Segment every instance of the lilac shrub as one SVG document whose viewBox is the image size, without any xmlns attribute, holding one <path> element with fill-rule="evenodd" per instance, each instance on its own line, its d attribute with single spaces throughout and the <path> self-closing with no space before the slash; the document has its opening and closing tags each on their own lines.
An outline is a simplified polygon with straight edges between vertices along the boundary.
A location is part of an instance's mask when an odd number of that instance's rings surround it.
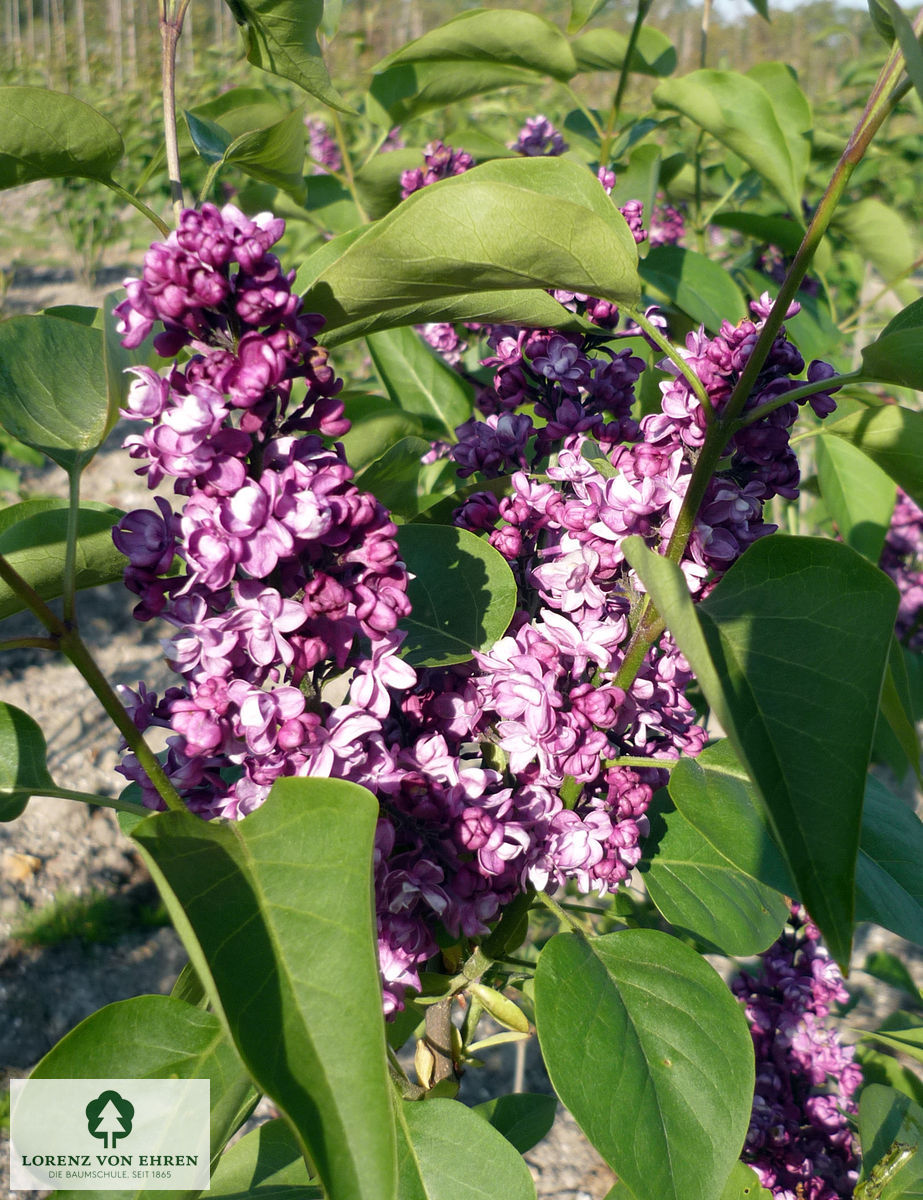
<svg viewBox="0 0 923 1200">
<path fill-rule="evenodd" d="M 756 1054 L 756 1092 L 743 1158 L 754 1167 L 762 1184 L 779 1200 L 845 1200 L 852 1195 L 859 1170 L 852 1124 L 858 1112 L 854 1096 L 863 1079 L 852 1047 L 843 1045 L 829 1021 L 832 1007 L 849 999 L 839 970 L 820 943 L 820 934 L 803 909 L 794 906 L 790 922 L 778 940 L 761 956 L 756 974 L 741 973 L 732 981 L 732 989 L 744 1004 Z"/>
<path fill-rule="evenodd" d="M 407 580 L 388 515 L 373 497 L 356 489 L 341 446 L 326 443 L 347 429 L 334 372 L 314 339 L 320 321 L 304 312 L 271 248 L 282 234 L 282 221 L 207 207 L 183 213 L 178 232 L 151 248 L 119 311 L 127 345 L 136 345 L 160 322 L 155 347 L 166 357 L 188 348 L 192 357 L 162 374 L 138 367 L 126 412 L 151 424 L 127 442 L 152 486 L 171 476 L 183 508 L 127 514 L 115 534 L 142 620 L 158 615 L 176 628 L 164 652 L 184 682 L 159 698 L 142 689 L 131 702 L 136 723 L 169 728 L 166 771 L 189 807 L 203 816 L 240 818 L 260 805 L 279 776 L 322 776 L 349 780 L 373 790 L 382 808 L 376 843 L 376 896 L 386 1012 L 398 1010 L 436 947 L 439 924 L 455 936 L 484 935 L 505 905 L 527 886 L 554 889 L 573 879 L 581 891 L 613 892 L 637 863 L 652 791 L 667 780 L 660 763 L 698 752 L 706 738 L 684 693 L 692 673 L 668 635 L 661 638 L 628 688 L 616 685 L 639 588 L 619 547 L 634 532 L 655 543 L 669 536 L 704 429 L 701 406 L 682 376 L 663 384 L 663 411 L 636 421 L 631 411 L 644 360 L 597 345 L 594 338 L 503 327 L 487 332 L 495 380 L 478 401 L 486 417 L 462 424 L 452 451 L 460 476 L 513 473 L 509 498 L 475 492 L 455 515 L 458 525 L 483 534 L 510 562 L 519 586 L 519 606 L 508 634 L 466 666 L 416 671 L 400 658 Z M 762 522 L 762 504 L 774 494 L 794 495 L 798 472 L 786 440 L 798 406 L 782 406 L 738 434 L 728 468 L 713 481 L 683 565 L 696 592 L 771 527 Z M 690 334 L 687 356 L 718 411 L 759 323 L 745 322 L 712 338 Z M 782 333 L 754 391 L 753 407 L 784 394 L 804 363 Z M 126 755 L 121 769 L 154 808 L 158 796 L 134 756 Z M 350 674 L 348 702 L 333 707 L 321 695 L 324 683 L 344 671 Z M 573 296 L 587 314 L 613 326 L 619 315 L 610 304 Z M 589 438 L 609 459 L 603 473 L 582 453 Z M 168 574 L 175 553 L 184 562 L 180 575 Z"/>
</svg>

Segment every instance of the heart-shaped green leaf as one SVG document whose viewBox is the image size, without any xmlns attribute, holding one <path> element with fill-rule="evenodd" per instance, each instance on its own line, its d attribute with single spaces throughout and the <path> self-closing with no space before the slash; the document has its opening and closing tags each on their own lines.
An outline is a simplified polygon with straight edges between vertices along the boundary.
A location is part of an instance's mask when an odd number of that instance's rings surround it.
<svg viewBox="0 0 923 1200">
<path fill-rule="evenodd" d="M 210 1080 L 210 1140 L 212 1156 L 219 1152 L 258 1097 L 252 1082 L 214 1014 L 167 996 L 144 995 L 110 1004 L 87 1017 L 52 1048 L 32 1072 L 32 1078 L 53 1079 L 92 1078 L 119 1078 L 150 1079 L 162 1078 L 205 1079 Z M 133 1196 L 134 1192 L 118 1194 Z"/>
<path fill-rule="evenodd" d="M 379 63 L 376 70 L 383 71 L 397 64 L 437 60 L 444 64 L 453 62 L 503 64 L 566 80 L 576 73 L 576 64 L 569 42 L 551 21 L 532 12 L 513 9 L 473 9 L 461 13 L 397 50 Z"/>
<path fill-rule="evenodd" d="M 654 90 L 653 99 L 656 106 L 676 109 L 735 153 L 773 187 L 793 213 L 800 212 L 801 196 L 787 140 L 769 94 L 757 81 L 737 72 L 702 69 L 677 79 L 664 81 Z"/>
<path fill-rule="evenodd" d="M 743 1012 L 720 977 L 694 950 L 662 932 L 645 929 L 619 932 L 589 941 L 571 933 L 556 934 L 542 951 L 535 978 L 536 1021 L 542 1053 L 555 1089 L 589 1138 L 638 1200 L 710 1200 L 720 1193 L 740 1153 L 750 1118 L 754 1075 L 752 1043 Z"/>
<path fill-rule="evenodd" d="M 706 600 L 694 607 L 677 566 L 629 538 L 625 551 L 693 669 L 704 694 L 765 802 L 775 835 L 806 907 L 821 929 L 839 963 L 848 962 L 854 915 L 854 883 L 865 780 L 898 597 L 888 578 L 846 546 L 820 539 L 772 537 L 759 540 L 735 563 Z"/>
<path fill-rule="evenodd" d="M 535 1189 L 529 1170 L 519 1152 L 495 1129 L 463 1104 L 449 1099 L 432 1099 L 425 1102 L 398 1102 L 398 1121 L 399 1197 L 403 1200 L 496 1200 L 497 1195 L 509 1200 L 534 1200 Z M 458 1154 L 459 1147 L 464 1147 L 464 1154 Z"/>
<path fill-rule="evenodd" d="M 825 427 L 824 434 L 843 438 L 851 442 L 870 458 L 892 479 L 919 504 L 923 506 L 923 413 L 891 404 L 857 411 Z"/>
<path fill-rule="evenodd" d="M 46 766 L 46 742 L 40 727 L 27 713 L 11 705 L 0 702 L 0 821 L 14 820 L 22 813 L 30 796 L 42 793 L 45 788 L 56 786 Z"/>
<path fill-rule="evenodd" d="M 71 474 L 81 471 L 91 460 L 114 423 L 115 415 L 110 411 L 109 392 L 102 331 L 54 316 L 16 316 L 0 323 L 0 425 L 20 441 L 41 451 Z"/>
<path fill-rule="evenodd" d="M 72 96 L 40 87 L 9 86 L 0 88 L 0 110 L 4 114 L 0 129 L 0 188 L 8 188 L 39 179 L 67 177 L 78 177 L 107 181 L 125 149 L 117 129 L 96 110 Z"/>
<path fill-rule="evenodd" d="M 375 368 L 392 401 L 404 410 L 419 415 L 425 428 L 431 428 L 434 436 L 454 442 L 456 428 L 471 416 L 474 405 L 474 388 L 431 350 L 411 328 L 401 328 L 376 333 L 366 338 Z"/>
<path fill-rule="evenodd" d="M 348 1200 L 393 1200 L 395 1171 L 393 1123 L 386 1060 L 370 876 L 378 804 L 367 790 L 339 779 L 278 779 L 263 806 L 238 823 L 207 822 L 191 814 L 170 811 L 146 818 L 133 830 L 207 994 L 254 1080 L 287 1115 L 329 1194 Z"/>
<path fill-rule="evenodd" d="M 557 287 L 586 292 L 621 303 L 635 304 L 640 294 L 635 243 L 625 223 L 589 171 L 564 159 L 522 159 L 497 160 L 419 191 L 353 241 L 318 274 L 304 297 L 306 310 L 324 314 L 329 329 L 379 320 L 383 309 L 397 310 L 443 299 L 453 300 L 463 293 Z M 446 319 L 456 319 L 449 304 Z M 409 323 L 403 316 L 393 324 Z"/>
<path fill-rule="evenodd" d="M 460 528 L 426 524 L 409 524 L 398 529 L 397 539 L 402 557 L 413 577 L 407 589 L 413 611 L 399 626 L 408 632 L 401 652 L 413 666 L 442 666 L 470 660 L 474 649 L 487 651 L 507 630 L 515 610 L 517 594 L 515 580 L 506 560 L 484 539 Z"/>
<path fill-rule="evenodd" d="M 644 283 L 688 315 L 698 324 L 703 324 L 715 333 L 725 319 L 734 323 L 746 316 L 746 307 L 742 294 L 728 272 L 717 263 L 701 254 L 677 245 L 660 245 L 652 248 L 639 265 L 639 272 Z"/>
<path fill-rule="evenodd" d="M 225 0 L 242 31 L 248 61 L 266 71 L 290 80 L 325 103 L 342 111 L 352 111 L 333 86 L 324 63 L 317 37 L 317 30 L 323 19 L 324 0 Z"/>
<path fill-rule="evenodd" d="M 213 1171 L 207 1194 L 211 1200 L 323 1200 L 323 1189 L 311 1182 L 302 1153 L 294 1134 L 284 1120 L 277 1118 L 266 1122 L 242 1138 L 223 1154 Z"/>
<path fill-rule="evenodd" d="M 40 501 L 27 501 L 4 510 L 0 519 L 0 551 L 19 574 L 46 600 L 61 596 L 66 539 L 67 502 L 58 498 Z M 120 510 L 88 501 L 78 509 L 75 585 L 79 590 L 121 580 L 127 560 L 112 544 L 112 530 L 124 515 Z M 24 610 L 27 604 L 4 582 L 0 580 L 0 619 Z"/>
</svg>

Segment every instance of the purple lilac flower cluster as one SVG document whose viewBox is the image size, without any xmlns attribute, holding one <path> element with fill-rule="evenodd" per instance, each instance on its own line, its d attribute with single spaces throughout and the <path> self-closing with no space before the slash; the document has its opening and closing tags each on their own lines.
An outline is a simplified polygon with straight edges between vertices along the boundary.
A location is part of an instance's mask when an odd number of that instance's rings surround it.
<svg viewBox="0 0 923 1200">
<path fill-rule="evenodd" d="M 510 149 L 524 156 L 534 157 L 539 156 L 559 156 L 568 149 L 568 144 L 560 133 L 544 115 L 538 114 L 527 119 L 516 140 L 509 145 Z"/>
<path fill-rule="evenodd" d="M 159 320 L 165 328 L 154 341 L 158 352 L 170 357 L 187 348 L 191 356 L 162 375 L 142 366 L 129 392 L 125 415 L 150 421 L 145 431 L 126 442 L 152 487 L 168 476 L 184 502 L 178 515 L 159 497 L 159 510 L 127 513 L 113 535 L 129 562 L 125 582 L 140 596 L 137 617 L 162 616 L 176 631 L 164 645 L 168 660 L 184 681 L 159 700 L 145 691 L 134 699 L 135 721 L 172 729 L 165 769 L 191 808 L 207 816 L 242 816 L 261 803 L 275 777 L 299 773 L 320 754 L 332 735 L 311 700 L 329 670 L 380 663 L 385 675 L 413 676 L 397 659 L 397 623 L 409 610 L 406 571 L 398 558 L 394 525 L 374 497 L 356 490 L 341 448 L 328 449 L 321 435 L 337 436 L 348 428 L 337 394 L 341 386 L 314 337 L 321 320 L 305 314 L 271 248 L 285 227 L 267 213 L 250 220 L 233 207 L 184 211 L 177 230 L 146 253 L 142 278 L 127 281 L 128 298 L 117 309 L 126 346 L 138 345 Z M 141 786 L 146 802 L 156 807 L 159 799 L 135 759 L 128 755 L 120 770 Z M 184 561 L 181 575 L 168 575 L 175 554 Z M 304 397 L 290 404 L 296 380 Z"/>
<path fill-rule="evenodd" d="M 880 566 L 897 584 L 900 594 L 900 601 L 895 631 L 899 639 L 912 650 L 923 649 L 923 512 L 917 504 L 902 491 L 898 491 L 896 503 L 880 560 Z"/>
<path fill-rule="evenodd" d="M 414 168 L 403 171 L 401 175 L 401 198 L 405 199 L 422 188 L 443 179 L 464 173 L 474 165 L 474 160 L 466 151 L 453 149 L 437 139 L 426 146 L 424 150 L 424 163 L 422 167 Z"/>
<path fill-rule="evenodd" d="M 658 202 L 653 208 L 648 233 L 651 246 L 680 244 L 685 236 L 685 222 L 683 214 L 676 208 L 664 202 Z"/>
<path fill-rule="evenodd" d="M 820 943 L 818 930 L 797 905 L 782 936 L 762 955 L 757 975 L 741 974 L 732 981 L 732 990 L 745 1004 L 756 1056 L 756 1092 L 743 1158 L 755 1168 L 761 1183 L 779 1200 L 842 1200 L 853 1195 L 859 1167 L 849 1120 L 858 1112 L 853 1096 L 863 1080 L 852 1047 L 842 1045 L 827 1020 L 832 1005 L 848 999 L 839 970 Z"/>
<path fill-rule="evenodd" d="M 314 164 L 313 174 L 327 174 L 325 167 L 338 172 L 342 167 L 342 159 L 339 147 L 336 141 L 331 135 L 328 127 L 322 119 L 314 117 L 306 117 L 304 123 L 308 131 L 309 137 L 308 153 Z"/>
</svg>

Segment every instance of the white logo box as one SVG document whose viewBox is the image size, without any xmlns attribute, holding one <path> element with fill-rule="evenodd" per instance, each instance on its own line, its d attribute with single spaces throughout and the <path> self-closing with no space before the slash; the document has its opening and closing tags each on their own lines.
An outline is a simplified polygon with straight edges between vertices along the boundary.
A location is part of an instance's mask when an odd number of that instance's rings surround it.
<svg viewBox="0 0 923 1200">
<path fill-rule="evenodd" d="M 210 1139 L 209 1135 L 210 1085 L 208 1080 L 154 1079 L 12 1079 L 11 1084 L 11 1186 L 14 1191 L 57 1189 L 82 1190 L 204 1189 L 209 1186 Z"/>
</svg>

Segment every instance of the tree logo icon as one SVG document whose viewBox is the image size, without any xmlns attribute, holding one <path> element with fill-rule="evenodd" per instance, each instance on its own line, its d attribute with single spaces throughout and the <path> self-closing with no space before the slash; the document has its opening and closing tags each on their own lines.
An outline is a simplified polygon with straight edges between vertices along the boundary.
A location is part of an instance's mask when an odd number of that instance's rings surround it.
<svg viewBox="0 0 923 1200">
<path fill-rule="evenodd" d="M 114 1090 L 105 1090 L 85 1107 L 89 1134 L 97 1138 L 102 1138 L 105 1149 L 114 1149 L 118 1140 L 131 1134 L 134 1106 Z"/>
</svg>

